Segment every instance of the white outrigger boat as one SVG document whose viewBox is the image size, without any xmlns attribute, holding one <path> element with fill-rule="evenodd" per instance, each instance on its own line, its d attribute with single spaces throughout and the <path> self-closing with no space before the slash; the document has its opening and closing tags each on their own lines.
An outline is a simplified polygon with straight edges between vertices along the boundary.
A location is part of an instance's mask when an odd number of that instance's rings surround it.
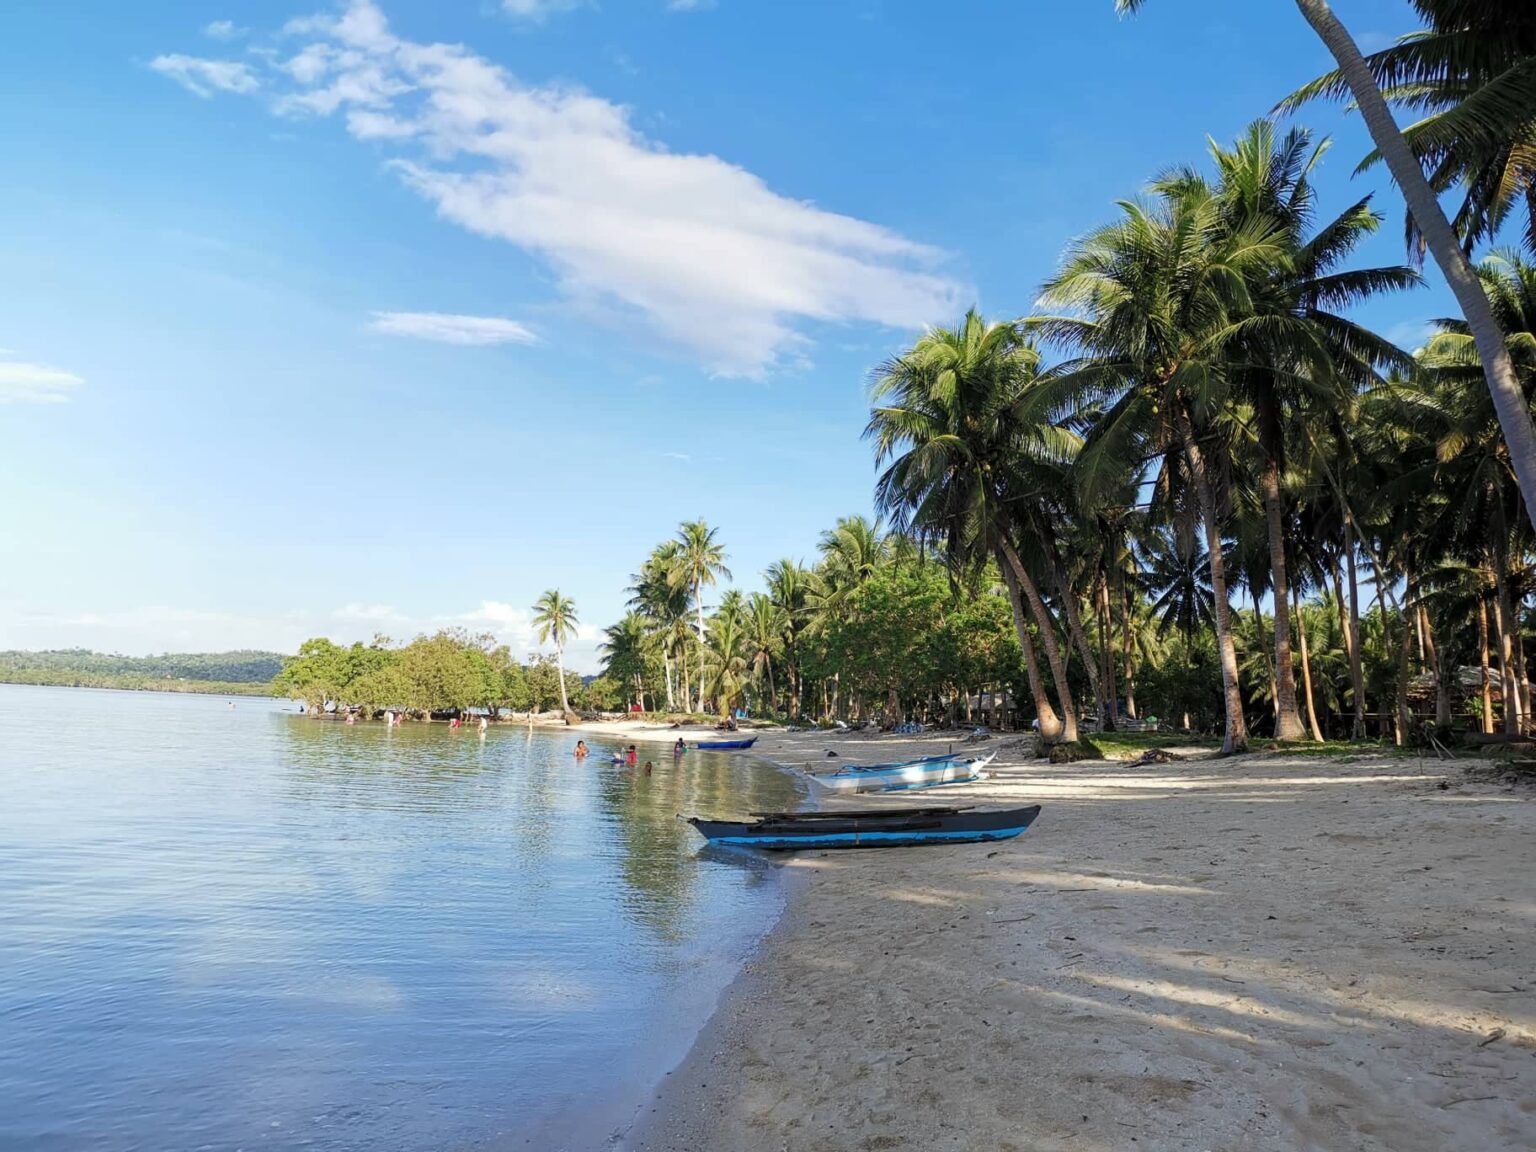
<svg viewBox="0 0 1536 1152">
<path fill-rule="evenodd" d="M 928 757 L 906 762 L 865 766 L 850 765 L 831 773 L 808 773 L 819 786 L 838 793 L 859 793 L 910 790 L 977 781 L 987 778 L 984 769 L 997 757 L 996 753 L 983 759 L 953 755 Z"/>
</svg>

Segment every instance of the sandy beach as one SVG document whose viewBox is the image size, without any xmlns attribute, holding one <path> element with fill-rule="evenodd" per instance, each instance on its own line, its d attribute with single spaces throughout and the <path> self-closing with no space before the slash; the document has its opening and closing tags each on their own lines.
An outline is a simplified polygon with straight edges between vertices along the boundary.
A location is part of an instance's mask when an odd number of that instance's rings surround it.
<svg viewBox="0 0 1536 1152">
<path fill-rule="evenodd" d="M 1536 1148 L 1536 809 L 1531 788 L 1465 772 L 1467 763 L 1392 757 L 1335 760 L 1262 755 L 1135 768 L 1109 761 L 1050 767 L 1004 739 L 991 781 L 922 794 L 924 802 L 1044 804 L 1040 821 L 1017 842 L 951 848 L 808 853 L 785 859 L 794 885 L 789 912 L 727 995 L 710 1025 L 623 1144 L 636 1151 L 834 1152 L 877 1149 L 1184 1150 L 1380 1149 L 1399 1152 Z M 943 750 L 949 742 L 767 733 L 755 751 L 779 762 L 818 762 L 827 750 L 868 758 Z"/>
</svg>

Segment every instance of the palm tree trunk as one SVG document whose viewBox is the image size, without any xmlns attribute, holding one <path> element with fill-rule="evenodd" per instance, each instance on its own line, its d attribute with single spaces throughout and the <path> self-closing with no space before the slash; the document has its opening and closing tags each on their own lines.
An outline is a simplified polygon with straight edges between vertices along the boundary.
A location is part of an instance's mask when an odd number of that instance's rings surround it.
<svg viewBox="0 0 1536 1152">
<path fill-rule="evenodd" d="M 1214 601 L 1214 613 L 1222 678 L 1225 727 L 1221 755 L 1229 755 L 1246 751 L 1248 738 L 1240 686 L 1220 529 L 1216 512 L 1215 496 L 1188 412 L 1182 410 L 1178 415 L 1183 448 L 1195 486 L 1206 535 Z"/>
<path fill-rule="evenodd" d="M 1514 605 L 1511 617 L 1511 627 L 1513 636 L 1515 660 L 1521 692 L 1521 704 L 1522 732 L 1528 731 L 1531 726 L 1531 687 L 1524 652 L 1521 622 L 1521 604 L 1517 601 Z"/>
<path fill-rule="evenodd" d="M 563 670 L 563 652 L 562 647 L 557 645 L 557 671 L 559 679 L 561 704 L 562 704 L 562 717 L 568 716 L 570 712 Z"/>
<path fill-rule="evenodd" d="M 1481 729 L 1484 734 L 1492 734 L 1494 730 L 1492 713 L 1488 608 L 1486 592 L 1480 592 L 1478 603 L 1478 632 L 1480 667 Z"/>
<path fill-rule="evenodd" d="M 1300 652 L 1306 709 L 1312 740 L 1322 742 L 1324 738 L 1318 722 L 1314 696 L 1304 611 L 1299 599 L 1299 592 L 1293 586 L 1292 593 Z"/>
<path fill-rule="evenodd" d="M 1350 89 L 1372 139 L 1397 184 L 1424 241 L 1456 297 L 1474 339 L 1528 517 L 1536 527 L 1536 427 L 1517 377 L 1501 330 L 1479 278 L 1446 217 L 1435 194 L 1399 128 L 1355 42 L 1324 0 L 1296 0 L 1299 10 L 1330 51 Z"/>
<path fill-rule="evenodd" d="M 1514 651 L 1509 629 L 1511 612 L 1508 585 L 1504 570 L 1503 558 L 1499 557 L 1495 565 L 1496 596 L 1493 603 L 1494 624 L 1499 642 L 1496 652 L 1501 681 L 1501 691 L 1503 702 L 1503 725 L 1505 734 L 1519 734 L 1522 708 L 1517 671 L 1514 660 Z"/>
<path fill-rule="evenodd" d="M 1270 460 L 1265 463 L 1263 478 L 1263 496 L 1267 523 L 1271 581 L 1275 606 L 1274 619 L 1274 661 L 1276 692 L 1276 738 L 1283 741 L 1304 739 L 1304 732 L 1298 709 L 1289 617 L 1289 589 L 1282 514 L 1278 461 Z"/>
<path fill-rule="evenodd" d="M 1135 666 L 1133 658 L 1134 642 L 1132 632 L 1132 601 L 1122 573 L 1121 580 L 1122 622 L 1122 663 L 1126 685 L 1126 714 L 1129 719 L 1137 719 L 1137 709 L 1135 699 Z"/>
<path fill-rule="evenodd" d="M 1426 662 L 1434 679 L 1436 697 L 1435 708 L 1435 723 L 1438 728 L 1445 729 L 1451 722 L 1451 701 L 1450 688 L 1441 658 L 1441 653 L 1435 642 L 1431 618 L 1421 599 L 1418 608 L 1418 615 Z"/>
<path fill-rule="evenodd" d="M 1106 730 L 1114 730 L 1118 720 L 1118 696 L 1112 622 L 1107 578 L 1101 571 L 1098 582 L 1100 630 L 1100 647 L 1103 654 L 1105 705 L 1103 715 Z"/>
<path fill-rule="evenodd" d="M 1366 738 L 1365 714 L 1366 705 L 1360 625 L 1358 577 L 1355 558 L 1355 538 L 1352 519 L 1346 509 L 1345 516 L 1345 555 L 1348 577 L 1348 621 L 1347 644 L 1354 701 L 1354 708 L 1351 739 L 1361 741 Z"/>
<path fill-rule="evenodd" d="M 1417 589 L 1411 568 L 1405 572 L 1405 588 L 1402 602 L 1399 607 L 1401 631 L 1398 659 L 1398 672 L 1396 690 L 1396 700 L 1398 745 L 1407 744 L 1412 738 L 1412 723 L 1409 709 L 1408 686 L 1413 648 L 1414 629 L 1410 626 L 1409 605 L 1417 606 Z"/>
<path fill-rule="evenodd" d="M 1255 646 L 1259 657 L 1263 663 L 1267 674 L 1271 698 L 1271 715 L 1278 718 L 1278 689 L 1275 669 L 1269 658 L 1264 652 L 1263 638 L 1265 630 L 1265 624 L 1257 588 L 1250 587 L 1255 619 Z"/>
<path fill-rule="evenodd" d="M 1376 593 L 1378 613 L 1381 621 L 1381 657 L 1383 666 L 1390 666 L 1391 658 L 1391 629 L 1389 625 L 1385 596 L 1385 584 L 1379 568 L 1375 570 L 1374 586 Z M 1404 742 L 1406 734 L 1400 730 L 1397 717 L 1394 710 L 1393 728 L 1395 744 L 1401 746 Z M 1381 734 L 1385 736 L 1385 718 L 1383 718 Z M 1382 705 L 1385 714 L 1385 701 Z"/>
<path fill-rule="evenodd" d="M 1031 613 L 1039 630 L 1055 685 L 1057 698 L 1061 707 L 1062 737 L 1065 742 L 1074 743 L 1078 738 L 1077 716 L 1066 669 L 1066 665 L 1056 633 L 1055 623 L 1046 606 L 1035 583 L 1008 539 L 1003 536 L 1000 546 L 1031 609 Z"/>
<path fill-rule="evenodd" d="M 705 704 L 706 640 L 704 616 L 702 602 L 702 579 L 696 575 L 694 582 L 694 594 L 697 614 L 696 618 L 699 647 L 699 680 L 698 711 L 703 713 Z"/>
<path fill-rule="evenodd" d="M 1043 545 L 1043 550 L 1050 576 L 1062 604 L 1071 640 L 1086 670 L 1099 715 L 1107 721 L 1107 727 L 1113 730 L 1113 722 L 1109 719 L 1109 706 L 1105 696 L 1099 669 L 1086 636 L 1077 599 L 1069 585 L 1054 540 L 1048 531 L 1041 530 L 1037 533 Z"/>
<path fill-rule="evenodd" d="M 1037 655 L 1024 609 L 1018 581 L 1010 564 L 999 547 L 997 557 L 1007 591 L 1022 652 L 1027 678 L 1035 708 L 1042 740 L 1050 745 L 1061 741 L 1063 733 L 1063 725 L 1053 708 L 1043 686 L 1040 674 Z"/>
</svg>

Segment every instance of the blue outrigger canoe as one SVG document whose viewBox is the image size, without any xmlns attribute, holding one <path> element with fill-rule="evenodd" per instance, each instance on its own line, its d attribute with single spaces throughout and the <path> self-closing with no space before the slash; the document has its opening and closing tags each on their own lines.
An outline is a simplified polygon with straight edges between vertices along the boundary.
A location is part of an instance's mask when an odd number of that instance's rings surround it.
<svg viewBox="0 0 1536 1152">
<path fill-rule="evenodd" d="M 700 741 L 694 746 L 699 750 L 738 750 L 749 749 L 755 744 L 757 737 L 732 740 Z"/>
<path fill-rule="evenodd" d="M 712 844 L 787 850 L 814 848 L 874 848 L 999 841 L 1016 837 L 1029 828 L 1041 811 L 1039 805 L 1012 809 L 920 808 L 760 814 L 754 822 L 721 821 L 690 817 L 689 822 Z"/>
<path fill-rule="evenodd" d="M 984 760 L 955 755 L 927 757 L 900 763 L 865 766 L 848 765 L 832 773 L 810 773 L 811 779 L 818 785 L 831 791 L 849 793 L 881 792 L 923 789 L 952 784 L 968 783 L 986 779 L 985 769 L 995 758 L 995 753 Z"/>
</svg>

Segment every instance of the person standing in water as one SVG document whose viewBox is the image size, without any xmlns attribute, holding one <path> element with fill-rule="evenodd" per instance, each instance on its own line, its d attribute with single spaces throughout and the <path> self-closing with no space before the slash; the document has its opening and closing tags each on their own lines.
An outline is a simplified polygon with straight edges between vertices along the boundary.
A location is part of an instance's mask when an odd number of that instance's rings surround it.
<svg viewBox="0 0 1536 1152">
<path fill-rule="evenodd" d="M 687 749 L 685 741 L 680 736 L 671 750 L 674 758 L 680 758 L 686 753 Z"/>
<path fill-rule="evenodd" d="M 647 760 L 644 766 L 644 771 L 646 776 L 652 776 L 654 767 L 653 762 Z"/>
<path fill-rule="evenodd" d="M 637 747 L 632 744 L 626 749 L 626 764 L 631 767 L 638 765 L 638 758 Z"/>
<path fill-rule="evenodd" d="M 488 729 L 488 718 L 484 716 L 480 716 L 478 723 L 478 730 L 480 735 L 484 736 Z"/>
<path fill-rule="evenodd" d="M 574 751 L 574 755 L 576 759 L 581 760 L 585 759 L 589 754 L 589 750 L 585 744 L 584 740 L 578 740 L 577 744 Z"/>
</svg>

